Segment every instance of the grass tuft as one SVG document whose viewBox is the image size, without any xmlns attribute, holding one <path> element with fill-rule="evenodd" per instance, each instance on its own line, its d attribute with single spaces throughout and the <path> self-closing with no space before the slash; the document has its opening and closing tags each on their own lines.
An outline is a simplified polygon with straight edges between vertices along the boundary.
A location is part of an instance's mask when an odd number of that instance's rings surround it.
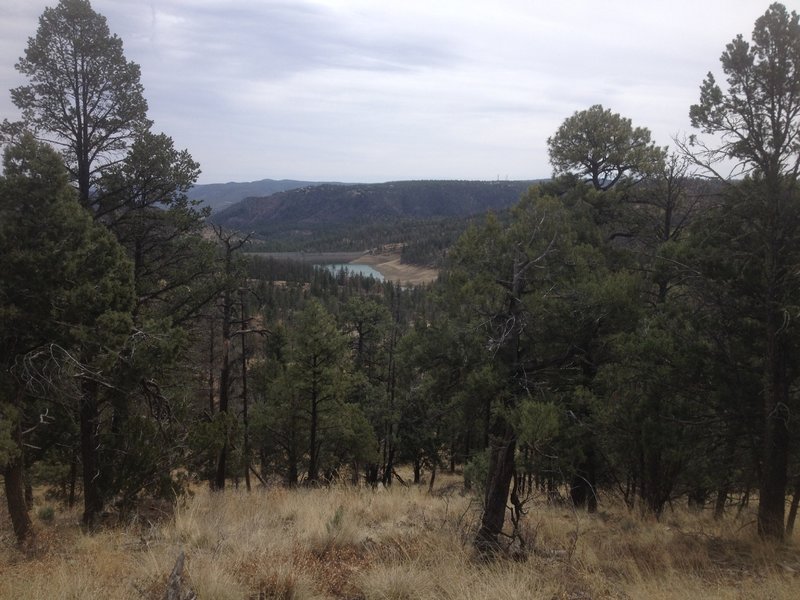
<svg viewBox="0 0 800 600">
<path fill-rule="evenodd" d="M 79 529 L 80 509 L 60 509 L 50 514 L 46 503 L 33 507 L 38 531 L 33 550 L 18 550 L 6 516 L 0 510 L 0 564 L 4 564 L 0 587 L 0 598 L 163 599 L 166 582 L 179 551 L 186 554 L 185 583 L 200 599 L 317 599 L 474 600 L 487 598 L 562 600 L 651 598 L 655 600 L 673 600 L 694 597 L 717 599 L 769 598 L 779 600 L 795 599 L 800 583 L 800 552 L 795 541 L 779 546 L 760 542 L 745 513 L 740 520 L 714 521 L 710 515 L 678 509 L 668 512 L 660 522 L 628 512 L 624 507 L 606 503 L 603 512 L 593 516 L 533 501 L 520 531 L 524 544 L 517 543 L 508 557 L 486 562 L 475 557 L 470 544 L 478 516 L 478 504 L 459 492 L 457 479 L 440 476 L 440 488 L 430 495 L 425 487 L 361 488 L 341 487 L 212 492 L 202 488 L 176 508 L 171 519 L 137 520 L 124 527 L 106 528 L 88 536 Z"/>
</svg>

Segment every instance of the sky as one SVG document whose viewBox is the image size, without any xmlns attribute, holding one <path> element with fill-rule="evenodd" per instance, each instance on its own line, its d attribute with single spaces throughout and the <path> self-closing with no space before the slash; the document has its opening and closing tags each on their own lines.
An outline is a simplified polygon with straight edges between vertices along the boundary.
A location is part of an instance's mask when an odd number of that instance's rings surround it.
<svg viewBox="0 0 800 600">
<path fill-rule="evenodd" d="M 92 0 L 93 9 L 107 17 L 110 30 L 122 38 L 127 59 L 139 63 L 154 130 L 171 135 L 177 148 L 186 148 L 203 168 L 199 183 L 285 179 L 365 183 L 417 179 L 537 179 L 551 176 L 546 141 L 569 115 L 598 103 L 650 130 L 658 145 L 673 145 L 672 138 L 692 133 L 688 107 L 699 100 L 699 85 L 710 70 L 723 82 L 718 60 L 727 43 L 739 33 L 749 40 L 755 20 L 768 9 L 769 1 L 744 0 L 294 0 Z M 0 118 L 19 118 L 7 91 L 27 81 L 13 68 L 37 29 L 40 13 L 57 0 L 0 0 Z M 800 0 L 784 4 L 795 11 Z"/>
</svg>

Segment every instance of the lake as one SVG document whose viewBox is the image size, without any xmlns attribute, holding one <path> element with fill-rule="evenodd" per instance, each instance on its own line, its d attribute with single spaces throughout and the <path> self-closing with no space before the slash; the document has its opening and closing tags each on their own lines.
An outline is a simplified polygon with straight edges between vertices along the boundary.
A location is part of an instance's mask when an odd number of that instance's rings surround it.
<svg viewBox="0 0 800 600">
<path fill-rule="evenodd" d="M 372 267 L 368 265 L 344 263 L 340 263 L 336 264 L 320 264 L 314 265 L 328 270 L 335 274 L 336 273 L 343 269 L 352 275 L 359 275 L 367 277 L 372 277 L 379 281 L 383 281 L 384 279 L 383 275 Z"/>
</svg>

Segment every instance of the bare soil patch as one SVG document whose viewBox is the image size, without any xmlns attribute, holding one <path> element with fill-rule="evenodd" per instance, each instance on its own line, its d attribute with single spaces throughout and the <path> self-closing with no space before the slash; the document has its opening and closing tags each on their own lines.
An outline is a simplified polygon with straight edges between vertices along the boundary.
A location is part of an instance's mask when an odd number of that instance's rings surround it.
<svg viewBox="0 0 800 600">
<path fill-rule="evenodd" d="M 430 283 L 436 280 L 439 274 L 438 270 L 428 267 L 401 263 L 401 256 L 399 252 L 391 252 L 387 253 L 365 253 L 350 263 L 368 265 L 378 271 L 387 280 L 405 285 L 418 285 Z"/>
</svg>

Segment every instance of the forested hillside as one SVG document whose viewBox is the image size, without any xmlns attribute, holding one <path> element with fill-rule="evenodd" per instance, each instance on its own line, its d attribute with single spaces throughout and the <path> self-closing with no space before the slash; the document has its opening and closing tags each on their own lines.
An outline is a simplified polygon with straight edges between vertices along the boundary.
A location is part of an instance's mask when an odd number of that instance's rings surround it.
<svg viewBox="0 0 800 600">
<path fill-rule="evenodd" d="M 290 180 L 282 180 L 265 179 L 251 182 L 235 182 L 193 185 L 187 192 L 188 198 L 210 208 L 214 212 L 227 208 L 247 198 L 254 197 L 264 197 L 276 193 L 311 186 L 320 185 L 320 182 L 313 182 Z"/>
<path fill-rule="evenodd" d="M 87 0 L 64 0 L 46 11 L 17 68 L 30 82 L 11 91 L 24 121 L 3 124 L 4 172 L 0 184 L 0 450 L 7 518 L 23 564 L 47 519 L 32 511 L 34 489 L 52 512 L 80 505 L 83 530 L 90 534 L 113 522 L 143 527 L 136 547 L 151 557 L 147 506 L 173 506 L 202 486 L 218 508 L 234 487 L 269 490 L 355 486 L 367 490 L 435 482 L 446 471 L 456 483 L 451 493 L 469 495 L 456 524 L 448 505 L 436 523 L 417 505 L 402 534 L 336 547 L 348 515 L 341 506 L 316 528 L 329 536 L 308 555 L 351 575 L 375 559 L 411 561 L 405 536 L 416 527 L 447 533 L 479 566 L 548 559 L 569 574 L 588 563 L 620 589 L 633 583 L 594 555 L 574 558 L 582 524 L 606 522 L 605 506 L 620 506 L 635 529 L 661 531 L 672 527 L 668 514 L 681 504 L 785 552 L 792 537 L 800 499 L 800 188 L 800 16 L 774 3 L 756 23 L 752 45 L 737 36 L 721 55 L 725 87 L 707 75 L 697 104 L 687 107 L 699 136 L 670 149 L 657 145 L 648 129 L 598 104 L 569 115 L 546 142 L 554 179 L 541 182 L 399 182 L 376 185 L 322 185 L 249 200 L 214 217 L 188 197 L 200 166 L 149 121 L 138 68 Z M 442 262 L 439 280 L 429 286 L 408 287 L 248 254 L 251 229 L 290 248 L 302 234 L 310 247 L 354 248 L 365 241 L 411 240 Z M 557 554 L 542 554 L 540 544 L 551 534 L 532 508 L 537 502 L 556 507 L 574 523 Z M 275 582 L 251 584 L 272 553 L 248 547 L 230 576 L 256 594 Z M 212 546 L 214 559 L 233 555 L 228 528 L 212 542 L 176 519 L 176 543 Z M 681 548 L 704 548 L 706 565 L 725 544 L 702 528 L 675 533 Z M 718 589 L 690 565 L 686 569 L 697 586 Z M 296 527 L 298 509 L 282 518 L 281 533 Z M 261 509 L 251 511 L 242 530 L 265 521 Z M 655 560 L 636 571 L 654 578 L 662 566 Z M 739 171 L 722 178 L 720 164 L 733 158 Z M 60 153 L 40 137 L 42 130 L 61 140 Z M 70 63 L 84 69 L 77 88 Z M 628 558 L 638 552 L 621 543 Z"/>
<path fill-rule="evenodd" d="M 534 182 L 518 181 L 405 181 L 380 184 L 338 185 L 319 185 L 276 194 L 262 198 L 249 198 L 212 216 L 214 222 L 235 230 L 254 233 L 261 242 L 259 246 L 268 251 L 316 251 L 365 250 L 384 243 L 424 244 L 428 235 L 434 234 L 433 244 L 439 247 L 447 246 L 464 230 L 468 218 L 494 211 L 503 211 L 517 202 L 523 192 Z M 417 261 L 423 264 L 436 262 L 436 252 L 427 252 Z"/>
</svg>

